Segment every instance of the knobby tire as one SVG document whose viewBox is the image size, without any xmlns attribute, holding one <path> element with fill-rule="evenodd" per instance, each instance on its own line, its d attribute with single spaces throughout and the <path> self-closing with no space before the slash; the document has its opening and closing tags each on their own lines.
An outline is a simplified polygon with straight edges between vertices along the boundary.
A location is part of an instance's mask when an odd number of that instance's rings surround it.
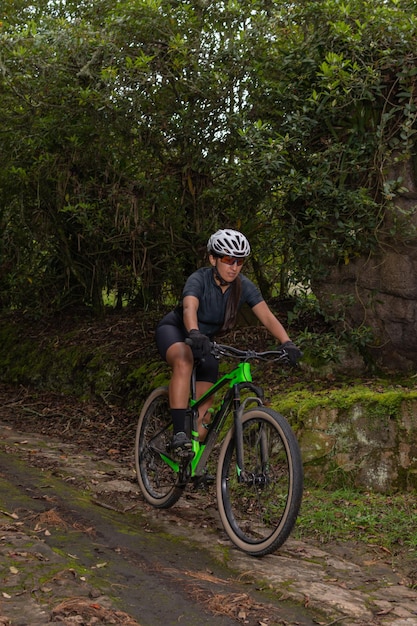
<svg viewBox="0 0 417 626">
<path fill-rule="evenodd" d="M 238 477 L 234 430 L 229 431 L 222 445 L 218 462 L 217 479 L 217 494 L 219 514 L 226 532 L 233 543 L 241 550 L 250 555 L 260 557 L 275 551 L 283 544 L 290 534 L 295 524 L 301 503 L 303 486 L 303 472 L 301 455 L 297 440 L 287 420 L 280 414 L 264 407 L 258 407 L 245 412 L 242 418 L 244 462 L 245 476 Z"/>
<path fill-rule="evenodd" d="M 184 484 L 178 484 L 179 476 L 169 465 L 163 457 L 169 455 L 169 446 L 172 436 L 172 422 L 169 408 L 168 393 L 167 387 L 159 387 L 153 391 L 147 399 L 139 416 L 136 434 L 135 449 L 135 462 L 137 478 L 140 488 L 146 501 L 156 508 L 169 508 L 177 502 L 183 493 Z"/>
</svg>

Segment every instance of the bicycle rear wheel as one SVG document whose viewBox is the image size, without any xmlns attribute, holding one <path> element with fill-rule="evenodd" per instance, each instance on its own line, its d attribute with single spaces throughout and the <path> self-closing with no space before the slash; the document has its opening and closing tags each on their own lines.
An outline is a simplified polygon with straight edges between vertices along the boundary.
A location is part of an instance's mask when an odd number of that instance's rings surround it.
<svg viewBox="0 0 417 626">
<path fill-rule="evenodd" d="M 138 483 L 147 502 L 157 508 L 168 508 L 177 502 L 183 493 L 184 485 L 179 483 L 179 472 L 174 470 L 174 465 L 168 451 L 172 435 L 172 422 L 169 407 L 167 387 L 159 387 L 150 394 L 144 405 L 138 420 L 135 445 L 135 464 Z"/>
<path fill-rule="evenodd" d="M 242 417 L 243 438 L 244 472 L 240 474 L 237 465 L 234 429 L 229 432 L 222 446 L 218 462 L 217 481 L 217 494 L 219 514 L 227 534 L 237 547 L 248 554 L 255 556 L 263 556 L 273 552 L 284 543 L 295 525 L 301 503 L 303 486 L 303 472 L 301 456 L 297 440 L 288 422 L 282 415 L 264 407 L 250 409 Z"/>
</svg>

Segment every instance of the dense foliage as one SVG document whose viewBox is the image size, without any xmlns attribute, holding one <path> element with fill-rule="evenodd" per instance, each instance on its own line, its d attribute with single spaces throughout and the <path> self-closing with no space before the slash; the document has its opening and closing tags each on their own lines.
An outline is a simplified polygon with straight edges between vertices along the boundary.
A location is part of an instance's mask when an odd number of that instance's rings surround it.
<svg viewBox="0 0 417 626">
<path fill-rule="evenodd" d="M 205 242 L 213 230 L 224 225 L 243 229 L 254 247 L 251 269 L 266 295 L 286 293 L 289 280 L 305 283 L 325 274 L 329 263 L 348 263 L 353 256 L 376 250 L 386 211 L 402 184 L 401 178 L 390 179 L 390 164 L 415 156 L 416 0 L 305 0 L 296 3 L 266 0 L 177 2 L 172 0 L 40 0 L 33 6 L 19 0 L 8 0 L 0 9 L 0 88 L 1 100 L 0 205 L 1 235 L 0 306 L 53 311 L 68 305 L 87 303 L 100 311 L 106 291 L 143 306 L 178 297 L 185 276 L 203 259 Z"/>
</svg>

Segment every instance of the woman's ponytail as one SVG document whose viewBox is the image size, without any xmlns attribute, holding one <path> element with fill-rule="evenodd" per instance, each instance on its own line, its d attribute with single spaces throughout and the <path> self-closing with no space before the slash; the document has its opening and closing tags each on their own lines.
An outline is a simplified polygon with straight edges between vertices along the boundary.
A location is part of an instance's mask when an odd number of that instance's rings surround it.
<svg viewBox="0 0 417 626">
<path fill-rule="evenodd" d="M 241 296 L 242 287 L 241 282 L 241 277 L 237 276 L 233 282 L 230 287 L 230 293 L 225 312 L 224 321 L 219 333 L 223 334 L 227 332 L 232 329 L 235 325 L 239 308 L 239 304 Z"/>
</svg>

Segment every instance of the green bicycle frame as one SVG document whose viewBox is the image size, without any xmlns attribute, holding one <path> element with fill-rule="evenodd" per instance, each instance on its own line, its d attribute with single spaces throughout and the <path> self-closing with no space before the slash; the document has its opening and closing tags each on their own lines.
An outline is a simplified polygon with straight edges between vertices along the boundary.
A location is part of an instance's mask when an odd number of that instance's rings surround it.
<svg viewBox="0 0 417 626">
<path fill-rule="evenodd" d="M 187 464 L 192 477 L 196 476 L 199 465 L 205 451 L 208 452 L 205 456 L 202 466 L 204 466 L 207 458 L 216 438 L 222 427 L 230 406 L 235 398 L 233 390 L 238 388 L 239 384 L 252 383 L 251 367 L 249 362 L 240 362 L 232 371 L 224 375 L 215 383 L 198 399 L 195 398 L 195 369 L 193 372 L 191 391 L 190 406 L 193 414 L 198 413 L 198 409 L 206 400 L 212 396 L 225 385 L 229 384 L 229 390 L 224 397 L 218 410 L 214 416 L 208 430 L 208 434 L 205 442 L 199 442 L 199 437 L 198 432 L 192 429 L 191 434 L 193 457 L 190 463 Z M 167 464 L 176 472 L 180 472 L 182 468 L 182 464 L 163 453 L 162 457 Z"/>
<path fill-rule="evenodd" d="M 228 382 L 231 388 L 235 385 L 247 382 L 252 382 L 252 377 L 250 363 L 248 362 L 240 362 L 235 369 L 221 377 L 216 383 L 201 396 L 198 400 L 193 397 L 191 398 L 190 403 L 191 407 L 194 408 L 198 406 L 215 393 Z M 195 395 L 195 388 L 193 384 L 193 395 Z"/>
</svg>

